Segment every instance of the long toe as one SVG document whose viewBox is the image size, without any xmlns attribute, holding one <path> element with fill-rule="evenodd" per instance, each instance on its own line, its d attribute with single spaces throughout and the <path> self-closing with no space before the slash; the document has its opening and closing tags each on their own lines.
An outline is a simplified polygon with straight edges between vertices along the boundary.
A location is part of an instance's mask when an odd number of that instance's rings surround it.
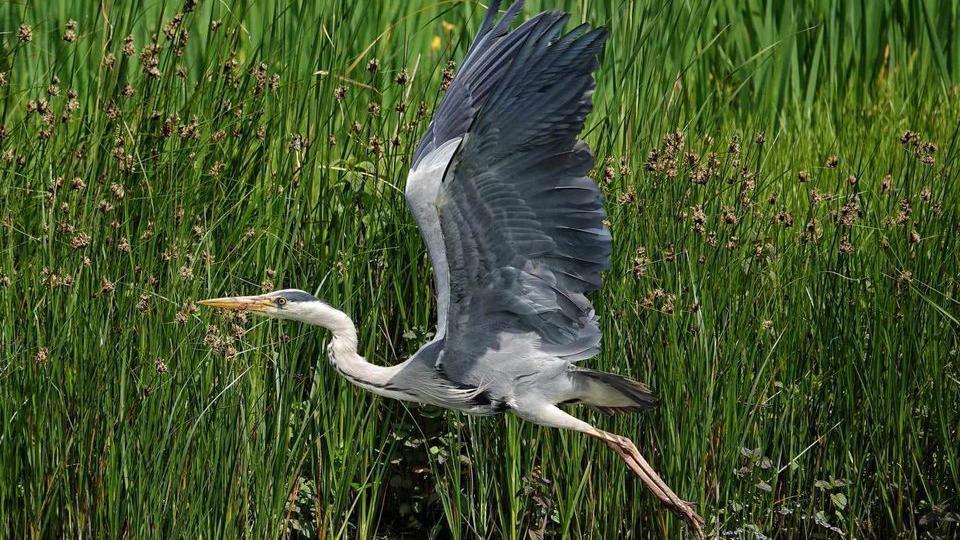
<svg viewBox="0 0 960 540">
<path fill-rule="evenodd" d="M 705 524 L 705 519 L 695 511 L 693 503 L 684 501 L 683 503 L 685 515 L 690 517 L 698 522 L 701 526 Z"/>
<path fill-rule="evenodd" d="M 701 540 L 705 538 L 703 527 L 705 523 L 704 519 L 700 515 L 695 512 L 691 506 L 685 504 L 685 505 L 677 509 L 681 518 L 688 522 L 696 537 Z"/>
</svg>

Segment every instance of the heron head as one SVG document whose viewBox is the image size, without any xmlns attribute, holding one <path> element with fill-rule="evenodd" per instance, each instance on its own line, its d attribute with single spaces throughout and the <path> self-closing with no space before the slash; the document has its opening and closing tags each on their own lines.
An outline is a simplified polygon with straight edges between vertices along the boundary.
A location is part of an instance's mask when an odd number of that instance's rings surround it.
<svg viewBox="0 0 960 540">
<path fill-rule="evenodd" d="M 327 307 L 322 301 L 305 291 L 294 289 L 287 289 L 254 296 L 227 297 L 203 300 L 197 302 L 205 306 L 222 309 L 229 309 L 243 311 L 278 319 L 303 320 L 310 318 L 320 309 Z"/>
</svg>

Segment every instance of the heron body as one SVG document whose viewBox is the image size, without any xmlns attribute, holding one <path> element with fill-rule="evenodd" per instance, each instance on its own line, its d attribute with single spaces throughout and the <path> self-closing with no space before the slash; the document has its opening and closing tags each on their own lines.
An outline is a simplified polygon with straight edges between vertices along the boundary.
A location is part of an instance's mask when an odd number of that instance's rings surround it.
<svg viewBox="0 0 960 540">
<path fill-rule="evenodd" d="M 510 30 L 523 5 L 521 0 L 510 6 L 498 21 L 499 2 L 495 0 L 413 156 L 405 196 L 431 257 L 437 294 L 437 330 L 434 338 L 403 363 L 393 366 L 372 365 L 358 354 L 356 326 L 347 314 L 300 290 L 285 290 L 257 296 L 222 298 L 200 302 L 209 306 L 236 309 L 318 325 L 332 331 L 327 357 L 340 374 L 359 387 L 386 397 L 440 406 L 473 414 L 512 413 L 540 425 L 577 431 L 603 440 L 666 506 L 686 520 L 701 537 L 703 520 L 660 479 L 629 439 L 601 430 L 567 413 L 561 406 L 579 403 L 608 414 L 650 409 L 657 401 L 645 385 L 619 375 L 592 370 L 577 364 L 599 353 L 601 338 L 598 316 L 586 294 L 601 287 L 600 273 L 609 267 L 611 240 L 600 190 L 587 175 L 595 163 L 587 146 L 577 138 L 592 107 L 593 75 L 607 32 L 584 25 L 562 32 L 569 15 L 554 10 L 541 13 Z"/>
</svg>

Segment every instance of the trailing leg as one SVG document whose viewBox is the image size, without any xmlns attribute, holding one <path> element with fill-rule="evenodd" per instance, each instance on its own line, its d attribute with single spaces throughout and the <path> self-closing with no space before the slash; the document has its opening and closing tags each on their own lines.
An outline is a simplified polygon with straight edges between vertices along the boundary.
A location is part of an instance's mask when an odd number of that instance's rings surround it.
<svg viewBox="0 0 960 540">
<path fill-rule="evenodd" d="M 666 506 L 677 515 L 689 523 L 698 538 L 704 538 L 703 528 L 704 522 L 703 518 L 697 514 L 690 503 L 679 498 L 675 493 L 659 476 L 640 453 L 635 444 L 629 438 L 596 429 L 596 434 L 591 434 L 607 443 L 608 447 L 615 451 L 653 494 Z"/>
<path fill-rule="evenodd" d="M 523 407 L 523 414 L 518 411 L 518 415 L 537 424 L 582 432 L 601 440 L 617 453 L 629 468 L 664 505 L 688 523 L 698 539 L 705 538 L 703 530 L 704 520 L 697 514 L 689 503 L 679 498 L 674 492 L 659 476 L 646 461 L 632 441 L 625 437 L 597 429 L 589 424 L 570 415 L 552 404 L 541 404 L 534 407 Z"/>
</svg>

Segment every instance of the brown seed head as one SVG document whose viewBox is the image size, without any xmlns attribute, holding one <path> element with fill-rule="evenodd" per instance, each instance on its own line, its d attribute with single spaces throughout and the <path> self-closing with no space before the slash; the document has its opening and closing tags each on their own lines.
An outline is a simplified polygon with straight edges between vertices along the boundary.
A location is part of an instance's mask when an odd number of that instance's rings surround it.
<svg viewBox="0 0 960 540">
<path fill-rule="evenodd" d="M 90 236 L 85 233 L 81 232 L 74 236 L 71 240 L 71 247 L 76 250 L 82 249 L 88 246 L 91 240 Z"/>
<path fill-rule="evenodd" d="M 912 229 L 910 233 L 909 240 L 909 242 L 911 245 L 919 243 L 921 241 L 921 237 L 919 232 L 915 229 Z"/>
<path fill-rule="evenodd" d="M 646 255 L 646 249 L 641 245 L 637 250 L 635 258 L 633 260 L 633 267 L 632 271 L 635 278 L 639 279 L 647 275 L 647 266 L 653 261 Z"/>
<path fill-rule="evenodd" d="M 910 145 L 915 145 L 920 142 L 920 138 L 919 133 L 908 130 L 901 135 L 900 140 L 901 144 L 905 146 Z"/>
<path fill-rule="evenodd" d="M 75 42 L 77 38 L 77 21 L 71 19 L 66 22 L 65 28 L 65 32 L 63 36 L 63 41 L 70 43 Z"/>
<path fill-rule="evenodd" d="M 134 43 L 134 39 L 132 35 L 128 35 L 123 39 L 123 44 L 121 48 L 121 53 L 125 56 L 129 57 L 136 54 L 136 49 Z"/>
<path fill-rule="evenodd" d="M 25 24 L 20 24 L 18 31 L 18 40 L 23 43 L 28 43 L 32 41 L 33 37 L 32 30 L 31 26 Z"/>
<path fill-rule="evenodd" d="M 845 235 L 841 240 L 839 247 L 839 252 L 843 255 L 849 255 L 853 253 L 855 249 L 848 236 Z"/>
<path fill-rule="evenodd" d="M 791 227 L 794 223 L 794 218 L 792 214 L 785 207 L 776 215 L 776 221 L 780 224 L 785 228 Z"/>
<path fill-rule="evenodd" d="M 138 301 L 136 305 L 137 310 L 142 313 L 146 313 L 150 308 L 150 296 L 147 294 L 143 294 L 139 296 Z"/>
<path fill-rule="evenodd" d="M 455 69 L 456 65 L 453 61 L 449 61 L 447 65 L 442 74 L 441 89 L 444 91 L 448 90 L 454 79 L 455 75 Z"/>
<path fill-rule="evenodd" d="M 104 276 L 101 280 L 101 287 L 97 294 L 98 295 L 106 294 L 115 291 L 115 284 L 106 278 Z"/>
<path fill-rule="evenodd" d="M 368 150 L 372 153 L 379 155 L 382 153 L 382 144 L 380 138 L 376 136 L 370 136 L 368 143 Z"/>
<path fill-rule="evenodd" d="M 892 188 L 892 175 L 888 174 L 883 177 L 881 184 L 881 192 L 886 193 L 890 192 Z"/>
</svg>

